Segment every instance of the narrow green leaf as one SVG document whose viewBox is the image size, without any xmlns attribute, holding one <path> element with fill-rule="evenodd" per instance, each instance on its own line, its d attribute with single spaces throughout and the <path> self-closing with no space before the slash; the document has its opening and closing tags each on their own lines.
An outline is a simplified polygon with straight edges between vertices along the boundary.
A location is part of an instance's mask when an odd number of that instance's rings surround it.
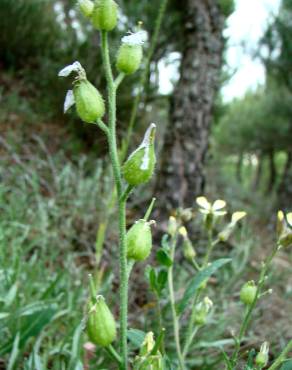
<svg viewBox="0 0 292 370">
<path fill-rule="evenodd" d="M 186 289 L 184 295 L 182 299 L 179 303 L 177 307 L 177 311 L 178 315 L 182 314 L 182 313 L 186 308 L 189 302 L 194 296 L 197 290 L 203 282 L 209 278 L 212 275 L 220 268 L 231 261 L 231 259 L 219 259 L 215 261 L 210 265 L 203 270 L 197 273 L 195 277 L 191 280 Z"/>
<path fill-rule="evenodd" d="M 17 359 L 19 352 L 19 341 L 20 337 L 18 332 L 14 340 L 13 345 L 12 351 L 10 356 L 9 359 L 8 366 L 7 370 L 13 370 L 15 367 Z"/>
<path fill-rule="evenodd" d="M 165 249 L 159 249 L 157 252 L 156 257 L 158 262 L 162 265 L 168 267 L 172 266 L 173 262 L 168 253 Z"/>
</svg>

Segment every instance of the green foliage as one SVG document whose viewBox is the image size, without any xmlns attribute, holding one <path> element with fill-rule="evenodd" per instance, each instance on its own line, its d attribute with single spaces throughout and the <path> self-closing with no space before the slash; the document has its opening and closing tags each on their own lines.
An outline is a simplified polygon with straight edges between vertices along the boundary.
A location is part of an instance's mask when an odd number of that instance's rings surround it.
<svg viewBox="0 0 292 370">
<path fill-rule="evenodd" d="M 219 0 L 219 5 L 224 16 L 227 17 L 228 17 L 234 12 L 235 8 L 235 4 L 234 0 Z"/>
</svg>

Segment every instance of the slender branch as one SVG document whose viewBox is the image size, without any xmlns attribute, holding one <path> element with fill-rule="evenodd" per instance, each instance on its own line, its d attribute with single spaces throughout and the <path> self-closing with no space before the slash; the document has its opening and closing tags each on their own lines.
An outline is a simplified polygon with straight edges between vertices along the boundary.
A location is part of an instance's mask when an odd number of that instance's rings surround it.
<svg viewBox="0 0 292 370">
<path fill-rule="evenodd" d="M 120 365 L 122 362 L 121 356 L 118 354 L 112 345 L 109 345 L 109 346 L 105 348 L 112 358 Z"/>
<path fill-rule="evenodd" d="M 100 118 L 96 123 L 103 132 L 108 136 L 109 134 L 109 130 L 108 128 Z"/>
<path fill-rule="evenodd" d="M 101 49 L 107 83 L 108 93 L 108 103 L 109 113 L 108 117 L 109 121 L 109 131 L 108 140 L 110 156 L 113 169 L 115 183 L 117 192 L 118 204 L 119 234 L 119 248 L 120 270 L 120 345 L 121 359 L 120 370 L 127 370 L 128 366 L 127 332 L 128 300 L 128 275 L 127 262 L 126 239 L 126 201 L 122 199 L 122 188 L 121 167 L 118 154 L 116 135 L 116 88 L 113 77 L 110 60 L 108 42 L 108 37 L 107 32 L 103 31 L 101 33 Z"/>
<path fill-rule="evenodd" d="M 190 336 L 188 337 L 183 349 L 183 355 L 184 359 L 185 357 L 188 353 L 190 345 L 192 344 L 193 340 L 197 333 L 199 328 L 200 327 L 196 326 L 193 329 L 193 330 Z"/>
<path fill-rule="evenodd" d="M 123 80 L 125 76 L 125 75 L 124 73 L 120 73 L 117 78 L 116 78 L 114 82 L 115 88 L 116 89 L 118 89 L 119 86 Z"/>
<path fill-rule="evenodd" d="M 122 201 L 126 201 L 133 190 L 134 188 L 134 186 L 130 185 L 129 184 L 123 193 L 120 200 Z"/>
<path fill-rule="evenodd" d="M 181 349 L 180 341 L 179 322 L 176 310 L 175 303 L 174 289 L 173 282 L 173 265 L 169 267 L 168 276 L 168 284 L 170 300 L 173 322 L 175 341 L 177 356 L 178 356 L 179 366 L 180 370 L 185 370 L 184 361 Z M 176 236 L 172 239 L 172 243 L 170 253 L 171 251 L 170 256 L 173 261 L 174 261 L 177 238 Z"/>
<path fill-rule="evenodd" d="M 161 0 L 160 6 L 158 11 L 158 15 L 156 20 L 154 32 L 151 41 L 149 50 L 145 60 L 145 66 L 141 74 L 138 86 L 139 90 L 137 95 L 135 97 L 131 113 L 130 119 L 126 136 L 123 142 L 122 147 L 121 158 L 124 159 L 128 150 L 131 138 L 135 124 L 137 116 L 139 104 L 141 100 L 142 96 L 143 89 L 145 85 L 150 66 L 151 60 L 155 50 L 158 40 L 159 34 L 164 16 L 168 2 L 168 0 Z"/>
<path fill-rule="evenodd" d="M 237 338 L 235 338 L 235 349 L 233 354 L 231 358 L 233 365 L 236 364 L 238 356 L 240 350 L 240 346 L 243 338 L 245 334 L 251 319 L 252 314 L 260 297 L 261 292 L 264 284 L 265 282 L 266 274 L 268 270 L 275 255 L 279 249 L 278 243 L 276 246 L 263 264 L 260 275 L 259 281 L 258 281 L 256 294 L 253 303 L 249 306 L 242 323 L 240 329 L 239 334 Z"/>
</svg>

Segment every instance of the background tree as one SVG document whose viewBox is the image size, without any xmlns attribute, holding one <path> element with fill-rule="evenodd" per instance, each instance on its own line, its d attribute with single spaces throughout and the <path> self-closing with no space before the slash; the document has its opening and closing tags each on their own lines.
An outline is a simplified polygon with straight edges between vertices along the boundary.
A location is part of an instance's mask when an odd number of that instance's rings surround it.
<svg viewBox="0 0 292 370">
<path fill-rule="evenodd" d="M 223 32 L 225 19 L 232 11 L 233 7 L 232 1 L 220 2 L 216 0 L 210 0 L 198 1 L 189 0 L 177 2 L 177 8 L 181 14 L 181 28 L 183 36 L 183 41 L 179 49 L 181 56 L 180 78 L 171 100 L 170 115 L 170 122 L 166 131 L 165 140 L 161 156 L 160 175 L 157 186 L 161 203 L 167 208 L 189 205 L 193 202 L 195 194 L 200 194 L 204 188 L 205 179 L 204 166 L 208 145 L 208 141 L 214 103 L 220 80 L 224 46 Z"/>
</svg>

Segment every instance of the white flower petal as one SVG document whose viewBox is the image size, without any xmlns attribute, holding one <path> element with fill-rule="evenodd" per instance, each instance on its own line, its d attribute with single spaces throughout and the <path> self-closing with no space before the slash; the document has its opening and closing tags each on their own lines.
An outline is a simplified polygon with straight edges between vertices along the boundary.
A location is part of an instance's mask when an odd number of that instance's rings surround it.
<svg viewBox="0 0 292 370">
<path fill-rule="evenodd" d="M 83 69 L 81 65 L 78 61 L 77 61 L 72 64 L 67 66 L 60 71 L 58 75 L 60 77 L 67 77 L 73 72 L 77 72 Z"/>
<path fill-rule="evenodd" d="M 238 211 L 240 212 L 236 212 L 232 214 L 232 217 L 231 222 L 235 224 L 236 223 L 240 220 L 245 217 L 247 213 L 242 211 Z"/>
<path fill-rule="evenodd" d="M 287 221 L 289 226 L 292 227 L 292 212 L 291 212 L 287 214 L 286 217 Z"/>
<path fill-rule="evenodd" d="M 72 90 L 69 90 L 66 95 L 64 105 L 64 113 L 65 113 L 75 104 L 75 100 L 74 95 Z"/>
<path fill-rule="evenodd" d="M 210 210 L 211 206 L 211 205 L 206 198 L 207 197 L 202 196 L 201 197 L 197 197 L 196 199 L 196 203 L 202 208 L 207 209 L 205 210 Z"/>
<path fill-rule="evenodd" d="M 212 209 L 215 211 L 219 210 L 225 207 L 226 206 L 226 202 L 223 200 L 219 200 L 221 199 L 217 200 L 216 200 L 212 206 Z"/>
<path fill-rule="evenodd" d="M 131 33 L 128 35 L 123 37 L 121 41 L 123 42 L 121 43 L 132 45 L 143 45 L 146 40 L 147 40 L 147 32 L 145 31 L 139 31 L 135 33 Z"/>
</svg>

